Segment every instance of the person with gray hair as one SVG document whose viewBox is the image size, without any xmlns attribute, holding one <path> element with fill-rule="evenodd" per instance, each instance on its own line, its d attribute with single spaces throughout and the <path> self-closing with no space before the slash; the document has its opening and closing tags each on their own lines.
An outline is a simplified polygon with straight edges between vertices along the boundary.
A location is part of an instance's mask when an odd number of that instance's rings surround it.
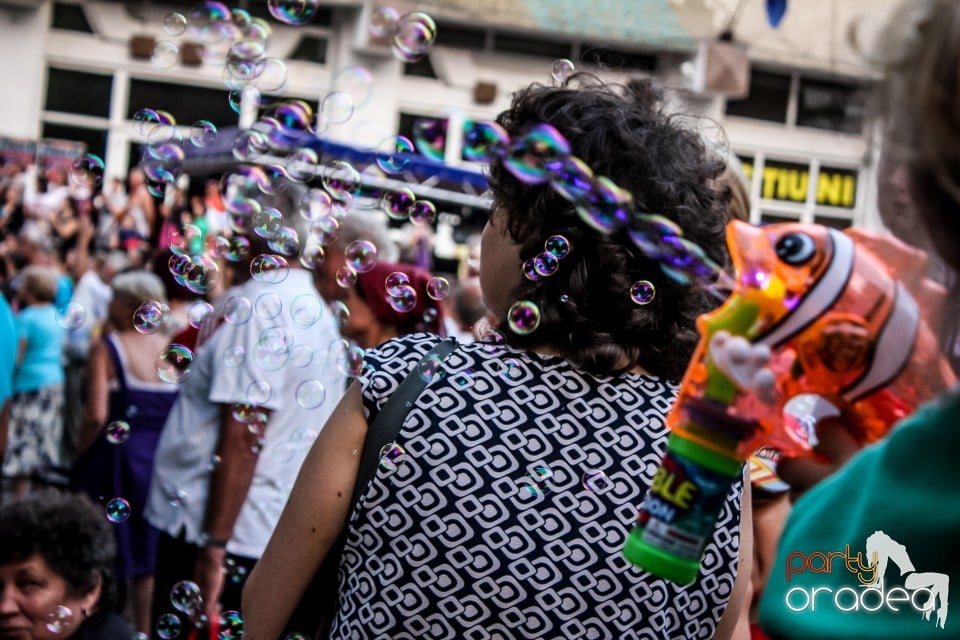
<svg viewBox="0 0 960 640">
<path fill-rule="evenodd" d="M 167 297 L 163 282 L 154 273 L 135 269 L 112 277 L 109 321 L 114 331 L 92 346 L 89 359 L 87 404 L 78 440 L 78 449 L 81 455 L 74 473 L 74 485 L 96 499 L 100 496 L 121 496 L 128 502 L 131 515 L 122 527 L 115 528 L 118 552 L 117 567 L 118 579 L 130 581 L 129 595 L 135 628 L 149 634 L 154 569 L 159 532 L 148 524 L 143 515 L 160 432 L 178 393 L 177 379 L 167 375 L 171 370 L 164 354 L 169 349 L 166 334 L 157 330 L 163 319 Z"/>
</svg>

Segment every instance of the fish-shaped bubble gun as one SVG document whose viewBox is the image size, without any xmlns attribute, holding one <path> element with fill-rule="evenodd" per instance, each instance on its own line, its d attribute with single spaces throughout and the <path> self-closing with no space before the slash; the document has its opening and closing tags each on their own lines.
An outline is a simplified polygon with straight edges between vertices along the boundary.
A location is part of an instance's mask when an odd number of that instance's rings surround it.
<svg viewBox="0 0 960 640">
<path fill-rule="evenodd" d="M 732 482 L 740 475 L 743 462 L 760 447 L 775 447 L 787 455 L 815 456 L 817 419 L 838 415 L 862 444 L 879 440 L 898 421 L 956 381 L 940 351 L 935 331 L 944 289 L 925 279 L 926 255 L 895 240 L 851 230 L 844 232 L 818 225 L 786 223 L 757 227 L 733 220 L 726 231 L 735 273 L 733 292 L 719 308 L 697 319 L 701 338 L 667 421 L 671 430 L 667 450 L 623 551 L 631 562 L 656 575 L 684 585 L 695 581 L 702 555 Z"/>
</svg>

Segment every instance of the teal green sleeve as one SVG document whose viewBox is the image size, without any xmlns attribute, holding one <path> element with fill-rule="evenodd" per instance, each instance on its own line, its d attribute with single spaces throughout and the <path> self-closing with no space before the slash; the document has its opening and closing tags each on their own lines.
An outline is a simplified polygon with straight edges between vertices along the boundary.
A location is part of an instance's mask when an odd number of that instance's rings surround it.
<svg viewBox="0 0 960 640">
<path fill-rule="evenodd" d="M 960 398 L 954 393 L 926 407 L 896 427 L 887 439 L 864 450 L 839 472 L 819 485 L 799 500 L 786 525 L 760 608 L 760 623 L 771 638 L 815 638 L 819 640 L 859 638 L 881 639 L 960 638 L 960 555 L 955 546 L 960 537 Z M 879 572 L 876 561 L 882 555 L 889 558 L 882 574 L 883 586 L 867 585 Z M 928 606 L 930 596 L 937 591 L 942 595 Z M 878 556 L 867 555 L 868 540 Z M 938 614 L 945 628 L 938 628 Z"/>
</svg>

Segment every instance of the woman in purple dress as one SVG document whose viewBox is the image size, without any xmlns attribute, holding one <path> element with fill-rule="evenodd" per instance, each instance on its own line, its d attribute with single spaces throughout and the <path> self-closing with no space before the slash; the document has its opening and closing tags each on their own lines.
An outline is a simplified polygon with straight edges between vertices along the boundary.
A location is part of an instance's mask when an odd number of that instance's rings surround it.
<svg viewBox="0 0 960 640">
<path fill-rule="evenodd" d="M 144 270 L 118 274 L 110 284 L 113 292 L 109 320 L 115 330 L 91 348 L 88 387 L 88 406 L 78 448 L 84 453 L 77 470 L 77 484 L 95 499 L 105 502 L 121 497 L 129 506 L 129 518 L 115 522 L 118 582 L 129 580 L 134 625 L 137 631 L 149 633 L 153 578 L 158 532 L 143 519 L 143 509 L 153 469 L 155 452 L 160 432 L 178 392 L 176 382 L 162 366 L 158 372 L 157 358 L 169 343 L 157 316 L 149 312 L 161 310 L 166 300 L 164 286 L 157 276 Z"/>
</svg>

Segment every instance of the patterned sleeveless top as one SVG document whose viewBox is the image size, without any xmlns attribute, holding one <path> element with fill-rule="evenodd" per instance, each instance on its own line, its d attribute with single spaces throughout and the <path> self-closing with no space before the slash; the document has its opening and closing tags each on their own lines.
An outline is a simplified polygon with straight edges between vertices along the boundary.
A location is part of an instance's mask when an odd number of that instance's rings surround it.
<svg viewBox="0 0 960 640">
<path fill-rule="evenodd" d="M 434 377 L 406 418 L 388 461 L 384 459 L 351 516 L 341 564 L 338 610 L 329 638 L 411 640 L 552 639 L 711 638 L 726 605 L 735 579 L 739 542 L 740 481 L 730 491 L 696 583 L 683 587 L 656 578 L 629 564 L 620 551 L 665 448 L 667 431 L 664 421 L 677 387 L 650 376 L 599 377 L 585 373 L 566 360 L 487 343 L 461 345 L 443 364 L 444 375 Z M 366 353 L 367 372 L 360 378 L 367 415 L 374 416 L 400 382 L 439 338 L 417 333 L 391 341 Z"/>
</svg>

